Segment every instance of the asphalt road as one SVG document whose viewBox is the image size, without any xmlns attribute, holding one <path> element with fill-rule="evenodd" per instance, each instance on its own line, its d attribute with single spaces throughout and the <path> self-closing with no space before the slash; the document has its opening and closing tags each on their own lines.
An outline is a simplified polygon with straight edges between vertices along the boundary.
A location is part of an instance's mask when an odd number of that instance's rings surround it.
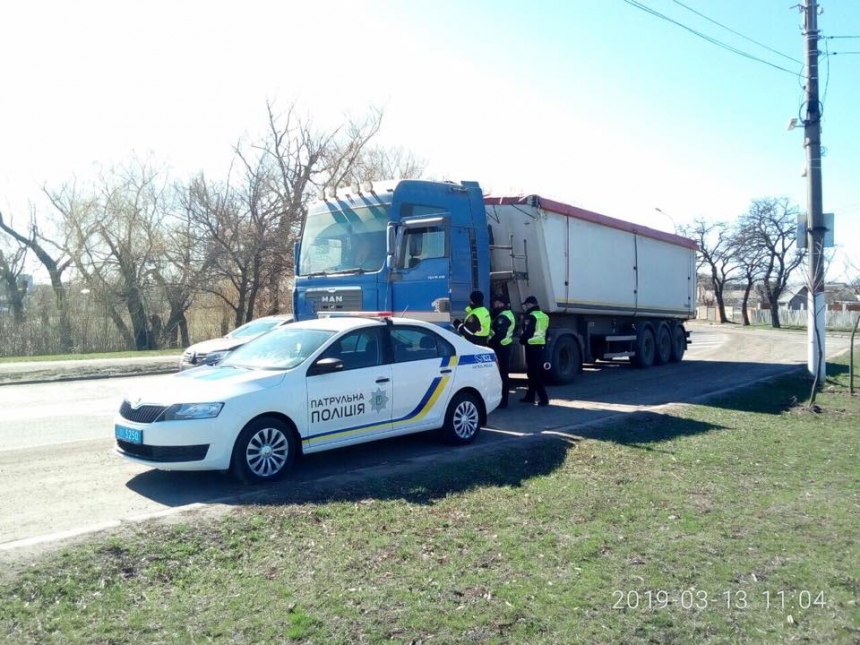
<svg viewBox="0 0 860 645">
<path fill-rule="evenodd" d="M 525 380 L 514 379 L 519 392 L 511 394 L 511 408 L 491 413 L 487 428 L 473 445 L 456 449 L 437 443 L 431 435 L 423 434 L 308 456 L 300 463 L 295 475 L 275 485 L 248 489 L 219 473 L 175 473 L 153 470 L 127 462 L 113 454 L 112 418 L 127 387 L 144 379 L 163 378 L 155 376 L 0 386 L 0 556 L 23 552 L 41 544 L 55 544 L 66 538 L 151 517 L 218 503 L 235 504 L 247 503 L 300 483 L 320 483 L 412 466 L 417 461 L 463 458 L 494 446 L 539 434 L 589 436 L 589 427 L 613 417 L 643 411 L 659 414 L 662 405 L 696 401 L 719 392 L 805 366 L 807 342 L 806 334 L 693 324 L 693 343 L 682 363 L 641 371 L 622 364 L 590 369 L 571 385 L 550 388 L 551 405 L 543 409 L 516 403 L 524 391 Z M 828 355 L 840 352 L 849 346 L 846 338 L 827 338 Z"/>
</svg>

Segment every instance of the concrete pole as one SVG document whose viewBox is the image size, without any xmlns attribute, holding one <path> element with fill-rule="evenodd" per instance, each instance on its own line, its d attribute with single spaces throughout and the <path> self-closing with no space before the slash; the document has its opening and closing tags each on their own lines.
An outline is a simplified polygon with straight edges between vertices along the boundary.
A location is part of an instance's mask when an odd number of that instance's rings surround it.
<svg viewBox="0 0 860 645">
<path fill-rule="evenodd" d="M 807 0 L 803 8 L 805 13 L 804 29 L 807 73 L 806 86 L 806 117 L 804 121 L 804 143 L 807 159 L 808 195 L 807 222 L 809 258 L 808 333 L 809 338 L 808 369 L 811 376 L 817 376 L 821 384 L 826 375 L 825 334 L 825 308 L 823 253 L 825 229 L 823 215 L 821 154 L 821 107 L 819 101 L 818 31 L 817 24 L 818 9 L 816 0 Z"/>
</svg>

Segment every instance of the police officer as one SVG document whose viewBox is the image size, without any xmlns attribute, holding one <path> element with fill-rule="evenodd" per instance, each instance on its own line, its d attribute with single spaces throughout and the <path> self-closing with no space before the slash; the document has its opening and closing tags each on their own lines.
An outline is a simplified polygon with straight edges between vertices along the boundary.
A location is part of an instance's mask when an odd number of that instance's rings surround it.
<svg viewBox="0 0 860 645">
<path fill-rule="evenodd" d="M 523 333 L 520 337 L 520 341 L 525 347 L 528 383 L 527 395 L 520 401 L 529 404 L 534 404 L 537 395 L 537 405 L 546 406 L 549 402 L 544 383 L 544 370 L 546 335 L 549 324 L 549 318 L 539 307 L 537 299 L 533 296 L 528 296 L 522 304 L 526 310 Z"/>
<path fill-rule="evenodd" d="M 492 305 L 492 335 L 489 341 L 489 346 L 495 351 L 497 358 L 497 363 L 502 382 L 502 398 L 499 407 L 506 408 L 508 404 L 509 376 L 512 338 L 515 327 L 515 319 L 510 307 L 508 297 L 499 294 L 493 296 Z"/>
<path fill-rule="evenodd" d="M 491 332 L 491 320 L 490 313 L 484 305 L 484 295 L 480 290 L 475 290 L 469 295 L 470 305 L 466 307 L 466 315 L 464 321 L 456 319 L 452 321 L 458 332 L 462 336 L 474 344 L 482 346 L 486 346 Z"/>
</svg>

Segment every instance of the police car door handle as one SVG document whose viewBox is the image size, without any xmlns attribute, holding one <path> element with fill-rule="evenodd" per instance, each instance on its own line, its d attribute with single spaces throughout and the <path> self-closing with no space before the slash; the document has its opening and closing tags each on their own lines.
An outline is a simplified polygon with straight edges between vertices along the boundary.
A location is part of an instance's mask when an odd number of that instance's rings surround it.
<svg viewBox="0 0 860 645">
<path fill-rule="evenodd" d="M 381 377 L 375 380 L 376 383 L 385 383 L 390 381 L 390 379 L 385 377 Z"/>
<path fill-rule="evenodd" d="M 447 374 L 452 372 L 452 369 L 443 369 L 439 371 L 442 374 Z"/>
</svg>

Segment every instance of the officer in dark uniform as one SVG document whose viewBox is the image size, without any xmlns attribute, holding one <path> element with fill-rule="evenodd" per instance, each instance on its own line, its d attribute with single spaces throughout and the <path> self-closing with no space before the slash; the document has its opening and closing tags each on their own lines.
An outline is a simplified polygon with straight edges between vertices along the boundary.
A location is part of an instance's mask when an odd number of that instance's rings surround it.
<svg viewBox="0 0 860 645">
<path fill-rule="evenodd" d="M 490 313 L 484 305 L 484 295 L 480 290 L 475 290 L 470 295 L 470 305 L 466 307 L 466 314 L 464 322 L 457 319 L 452 321 L 459 334 L 474 344 L 482 346 L 486 346 L 491 332 L 491 320 Z"/>
<path fill-rule="evenodd" d="M 519 340 L 525 347 L 528 383 L 527 395 L 520 401 L 529 404 L 535 404 L 537 396 L 537 405 L 546 406 L 549 402 L 544 383 L 544 371 L 546 335 L 549 324 L 549 318 L 539 307 L 537 299 L 533 296 L 528 296 L 522 304 L 526 309 L 523 332 Z"/>
<path fill-rule="evenodd" d="M 510 307 L 509 299 L 501 294 L 493 296 L 492 305 L 492 334 L 489 341 L 489 346 L 495 351 L 497 358 L 497 363 L 502 382 L 502 399 L 499 408 L 506 408 L 508 404 L 509 378 L 510 364 L 515 319 Z"/>
</svg>

